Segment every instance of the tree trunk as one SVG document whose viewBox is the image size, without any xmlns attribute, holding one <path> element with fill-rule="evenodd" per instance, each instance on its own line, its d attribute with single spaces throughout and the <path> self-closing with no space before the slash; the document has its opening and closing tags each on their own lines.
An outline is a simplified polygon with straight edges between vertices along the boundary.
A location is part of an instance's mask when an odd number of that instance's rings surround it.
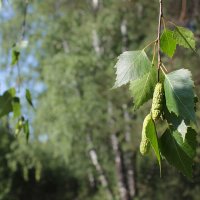
<svg viewBox="0 0 200 200">
<path fill-rule="evenodd" d="M 116 171 L 118 183 L 118 188 L 120 196 L 120 200 L 131 200 L 128 188 L 128 184 L 127 184 L 125 168 L 123 157 L 123 153 L 122 153 L 118 139 L 116 133 L 112 133 L 111 136 L 111 142 L 114 154 L 115 160 Z M 112 114 L 112 104 L 110 101 L 108 104 L 108 122 L 112 130 L 113 125 Z"/>
<path fill-rule="evenodd" d="M 114 196 L 111 188 L 108 182 L 108 180 L 103 169 L 103 168 L 100 163 L 98 157 L 97 153 L 94 147 L 89 150 L 89 155 L 93 165 L 98 173 L 99 175 L 99 180 L 102 186 L 106 189 L 108 198 L 109 199 L 113 200 L 114 198 Z M 101 54 L 100 40 L 99 37 L 98 33 L 95 27 L 96 26 L 95 22 L 94 23 L 93 27 L 91 31 L 92 38 L 92 42 L 93 48 L 97 56 L 100 56 Z M 92 5 L 93 15 L 96 22 L 96 17 L 99 7 L 99 0 L 91 0 Z M 94 146 L 93 145 L 90 135 L 89 137 L 89 134 L 87 139 L 90 146 Z"/>
<path fill-rule="evenodd" d="M 128 42 L 127 27 L 127 20 L 125 19 L 123 19 L 121 23 L 120 28 L 122 36 L 122 52 L 126 51 L 127 50 Z"/>
<path fill-rule="evenodd" d="M 112 134 L 111 137 L 111 141 L 115 157 L 115 162 L 117 175 L 118 181 L 118 186 L 120 195 L 120 199 L 123 200 L 129 200 L 131 199 L 130 196 L 128 189 L 128 187 L 126 177 L 125 168 L 124 166 L 122 152 L 119 146 L 118 138 L 117 138 L 116 134 Z"/>
<path fill-rule="evenodd" d="M 132 151 L 128 151 L 124 153 L 124 160 L 126 168 L 126 172 L 127 188 L 129 195 L 126 196 L 130 196 L 132 199 L 136 194 L 136 190 L 135 177 L 133 161 L 134 156 Z M 129 124 L 130 122 L 130 117 L 127 109 L 127 105 L 125 103 L 123 106 L 124 119 L 125 127 L 125 141 L 129 146 L 131 143 L 131 129 Z M 123 17 L 120 28 L 122 37 L 122 51 L 126 51 L 128 47 L 128 43 L 127 24 L 127 20 Z M 126 13 L 126 9 L 122 12 L 125 13 Z M 123 0 L 125 1 L 127 0 Z"/>
<path fill-rule="evenodd" d="M 194 12 L 193 12 L 195 17 L 199 15 L 200 3 L 200 1 L 198 0 L 194 0 Z"/>
<path fill-rule="evenodd" d="M 128 185 L 129 191 L 131 198 L 134 198 L 136 194 L 136 188 L 135 173 L 134 169 L 135 170 L 134 166 L 137 166 L 135 165 L 136 159 L 136 153 L 132 153 L 134 152 L 132 150 L 128 150 L 125 154 L 125 162 L 127 174 L 126 173 Z M 131 130 L 130 126 L 131 118 L 129 114 L 127 104 L 124 104 L 123 106 L 124 120 L 126 125 L 125 128 L 125 140 L 128 145 L 131 145 Z"/>
<path fill-rule="evenodd" d="M 180 15 L 179 19 L 180 23 L 183 23 L 186 18 L 187 8 L 187 0 L 182 0 L 182 6 Z"/>
<path fill-rule="evenodd" d="M 102 186 L 105 188 L 107 196 L 109 200 L 114 200 L 114 196 L 112 190 L 109 185 L 108 180 L 105 174 L 104 170 L 99 161 L 97 152 L 96 152 L 95 148 L 90 148 L 88 152 L 89 154 L 90 159 L 97 172 L 99 176 L 99 180 Z M 89 135 L 87 139 L 89 146 L 93 146 L 90 136 Z"/>
<path fill-rule="evenodd" d="M 92 42 L 94 50 L 98 56 L 100 56 L 102 51 L 100 45 L 100 41 L 98 33 L 95 27 L 96 26 L 95 22 L 96 24 L 96 18 L 99 7 L 99 0 L 92 0 L 92 4 L 93 14 L 95 20 L 93 21 L 95 21 L 92 29 Z"/>
<path fill-rule="evenodd" d="M 95 177 L 92 172 L 93 171 L 89 171 L 87 172 L 89 184 L 91 189 L 94 190 L 98 187 L 95 186 L 97 186 Z"/>
</svg>

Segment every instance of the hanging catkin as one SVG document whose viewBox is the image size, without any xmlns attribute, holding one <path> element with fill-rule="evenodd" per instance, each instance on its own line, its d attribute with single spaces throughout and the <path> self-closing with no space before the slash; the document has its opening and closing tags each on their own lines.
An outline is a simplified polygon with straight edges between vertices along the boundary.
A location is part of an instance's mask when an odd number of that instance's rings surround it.
<svg viewBox="0 0 200 200">
<path fill-rule="evenodd" d="M 146 133 L 147 135 L 147 128 L 149 121 L 150 123 L 151 118 L 151 114 L 148 114 L 145 118 L 143 123 L 142 136 L 140 146 L 140 151 L 142 155 L 144 155 L 148 153 L 150 147 L 150 143 L 148 139 Z"/>
<path fill-rule="evenodd" d="M 155 120 L 159 118 L 162 112 L 163 106 L 163 102 L 164 94 L 163 87 L 162 83 L 157 83 L 154 90 L 152 105 L 151 112 L 153 120 Z"/>
</svg>

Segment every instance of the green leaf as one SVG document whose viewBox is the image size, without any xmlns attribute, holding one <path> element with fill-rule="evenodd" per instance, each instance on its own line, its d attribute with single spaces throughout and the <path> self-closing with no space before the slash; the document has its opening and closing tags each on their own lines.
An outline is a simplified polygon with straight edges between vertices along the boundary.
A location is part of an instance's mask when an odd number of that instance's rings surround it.
<svg viewBox="0 0 200 200">
<path fill-rule="evenodd" d="M 23 125 L 23 129 L 26 136 L 26 139 L 28 143 L 30 133 L 29 126 L 29 122 L 27 119 Z"/>
<path fill-rule="evenodd" d="M 153 97 L 153 93 L 155 86 L 157 82 L 157 71 L 155 67 L 152 67 L 150 71 L 141 78 L 131 82 L 130 84 L 130 88 L 131 94 L 134 100 L 134 109 L 137 109 Z"/>
<path fill-rule="evenodd" d="M 173 31 L 169 30 L 170 29 L 165 29 L 161 36 L 160 43 L 161 50 L 170 57 L 173 57 L 174 54 L 176 49 L 176 41 L 173 36 Z"/>
<path fill-rule="evenodd" d="M 115 64 L 116 72 L 116 80 L 115 84 L 113 88 L 116 88 L 128 83 L 129 81 L 133 81 L 140 78 L 146 74 L 147 73 L 148 73 L 151 68 L 151 63 L 146 54 L 144 50 L 139 50 L 141 51 L 128 51 L 123 53 L 118 57 L 118 61 L 116 65 Z"/>
<path fill-rule="evenodd" d="M 176 26 L 175 30 L 174 31 L 173 36 L 176 41 L 176 43 L 186 48 L 190 48 L 193 51 L 195 51 L 195 38 L 193 32 L 188 29 L 187 29 L 183 27 Z"/>
<path fill-rule="evenodd" d="M 16 118 L 20 116 L 21 114 L 21 110 L 20 99 L 18 97 L 14 97 L 12 100 L 12 106 L 15 119 Z"/>
<path fill-rule="evenodd" d="M 149 119 L 147 126 L 146 131 L 147 129 L 146 135 L 149 140 L 154 151 L 158 161 L 160 168 L 160 172 L 161 170 L 161 159 L 159 146 L 158 141 L 157 134 L 154 122 L 152 118 L 151 119 L 150 121 Z"/>
<path fill-rule="evenodd" d="M 167 108 L 166 103 L 163 108 L 164 120 L 165 118 L 170 126 L 171 126 L 171 125 L 177 129 L 177 128 L 183 119 L 179 116 L 175 115 L 176 114 L 172 112 L 170 113 Z"/>
<path fill-rule="evenodd" d="M 178 116 L 183 117 L 181 118 L 191 120 L 195 122 L 194 100 L 194 94 L 193 90 L 194 84 L 191 78 L 191 74 L 189 70 L 184 69 L 180 69 L 170 73 L 165 76 L 164 86 L 165 92 L 166 104 L 169 111 L 169 112 L 173 112 Z"/>
<path fill-rule="evenodd" d="M 26 40 L 21 40 L 17 42 L 18 43 L 13 44 L 12 51 L 12 58 L 11 65 L 14 65 L 18 63 L 20 56 L 21 53 L 20 53 L 22 49 L 26 48 L 28 44 L 28 41 Z"/>
<path fill-rule="evenodd" d="M 9 89 L 4 93 L 9 93 L 13 98 L 16 94 L 16 92 L 15 88 L 11 88 Z"/>
<path fill-rule="evenodd" d="M 16 89 L 12 88 L 10 89 L 5 92 L 4 93 L 1 97 L 0 95 L 0 117 L 4 116 L 8 114 L 13 111 L 12 101 L 15 94 L 15 90 Z"/>
<path fill-rule="evenodd" d="M 29 104 L 34 108 L 34 106 L 32 102 L 32 96 L 29 89 L 26 89 L 26 99 Z"/>
<path fill-rule="evenodd" d="M 179 170 L 185 175 L 190 178 L 192 177 L 192 166 L 194 157 L 196 153 L 197 142 L 196 141 L 196 132 L 191 128 L 189 128 L 184 142 L 183 139 L 178 131 L 173 131 L 169 129 L 167 129 L 160 139 L 160 147 L 162 155 L 165 157 L 168 162 Z"/>
<path fill-rule="evenodd" d="M 18 136 L 21 132 L 23 128 L 24 124 L 24 117 L 23 116 L 19 118 L 15 128 L 15 135 Z"/>
<path fill-rule="evenodd" d="M 172 112 L 171 114 L 166 107 L 166 105 L 164 105 L 163 112 L 164 113 L 164 117 L 167 121 L 169 125 L 173 127 L 174 130 L 178 130 L 178 131 L 181 135 L 183 139 L 184 140 L 185 140 L 185 136 L 187 132 L 188 126 L 189 125 L 188 121 L 184 121 L 184 119 L 179 116 L 177 116 Z"/>
<path fill-rule="evenodd" d="M 20 55 L 20 52 L 14 49 L 12 49 L 12 58 L 11 65 L 14 65 L 18 63 Z"/>
</svg>

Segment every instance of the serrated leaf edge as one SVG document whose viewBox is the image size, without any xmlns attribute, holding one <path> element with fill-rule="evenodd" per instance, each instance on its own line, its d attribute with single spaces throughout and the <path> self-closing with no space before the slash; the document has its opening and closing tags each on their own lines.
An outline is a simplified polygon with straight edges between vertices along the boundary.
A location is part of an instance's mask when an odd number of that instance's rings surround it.
<svg viewBox="0 0 200 200">
<path fill-rule="evenodd" d="M 151 71 L 149 71 L 148 74 L 147 78 L 145 82 L 144 87 L 145 88 L 150 77 Z M 134 110 L 135 110 L 141 107 L 142 106 L 135 106 L 134 104 Z M 144 92 L 144 91 L 143 89 L 141 96 L 140 94 L 140 98 L 143 96 Z M 148 101 L 143 102 L 146 103 Z M 147 75 L 146 73 L 145 75 Z M 134 97 L 133 96 L 133 98 L 134 98 Z"/>
<path fill-rule="evenodd" d="M 195 49 L 195 48 L 192 47 L 188 41 L 187 38 L 184 37 L 184 36 L 179 29 L 178 25 L 177 27 L 176 25 L 175 30 L 177 30 L 177 31 L 181 37 L 182 37 L 189 47 L 196 55 L 197 53 Z M 177 44 L 186 48 L 188 48 L 183 45 L 180 45 L 178 42 Z M 180 27 L 183 28 L 185 27 Z M 190 31 L 189 28 L 188 30 Z M 191 32 L 193 33 L 192 30 Z M 186 28 L 186 30 L 187 30 L 187 29 Z"/>
<path fill-rule="evenodd" d="M 112 89 L 115 89 L 124 85 L 128 84 L 131 80 L 127 81 L 127 82 L 120 85 L 118 83 L 119 86 L 116 85 L 117 79 L 117 69 L 115 73 L 116 75 L 116 77 L 114 87 L 113 85 Z M 137 58 L 140 57 L 143 52 L 144 54 L 144 55 L 148 60 L 148 55 L 147 57 L 146 53 L 144 49 L 140 50 L 136 50 L 141 52 L 140 53 L 135 59 L 135 60 L 139 59 Z M 120 58 L 120 56 L 121 56 L 125 53 L 130 51 L 126 51 L 124 52 L 117 57 L 118 60 L 114 67 L 116 70 L 117 68 L 118 62 Z M 126 76 L 129 71 L 130 70 L 127 70 L 123 77 L 122 78 L 122 79 Z M 143 76 L 145 75 L 144 73 Z"/>
<path fill-rule="evenodd" d="M 187 111 L 189 111 L 188 113 L 189 113 L 192 119 L 193 119 L 193 117 L 190 112 L 187 107 L 185 107 L 185 106 L 180 99 L 176 94 L 174 90 L 172 85 L 167 77 L 167 73 L 165 76 L 165 77 L 169 83 L 175 95 L 183 106 Z M 173 112 L 176 116 L 180 116 L 178 114 L 171 110 L 168 112 L 172 113 Z M 190 78 L 191 76 L 191 72 L 188 70 L 190 74 Z M 194 83 L 192 79 L 191 79 L 193 84 L 194 86 Z M 185 70 L 187 70 L 186 68 Z M 183 115 L 182 117 L 184 117 Z M 183 69 L 184 69 L 184 68 L 183 67 Z"/>
<path fill-rule="evenodd" d="M 177 148 L 177 144 L 175 143 L 175 139 L 173 135 L 171 134 L 171 135 L 173 138 L 173 143 L 174 143 L 177 154 L 181 162 L 181 164 L 183 167 L 185 172 L 187 172 L 187 169 L 185 167 L 184 162 L 182 162 L 182 160 L 180 156 Z M 170 129 L 170 133 L 172 132 Z M 176 142 L 180 145 L 177 141 Z M 178 133 L 180 134 L 179 131 Z M 187 153 L 186 155 L 188 156 Z M 179 169 L 179 171 L 180 171 L 180 170 Z"/>
</svg>

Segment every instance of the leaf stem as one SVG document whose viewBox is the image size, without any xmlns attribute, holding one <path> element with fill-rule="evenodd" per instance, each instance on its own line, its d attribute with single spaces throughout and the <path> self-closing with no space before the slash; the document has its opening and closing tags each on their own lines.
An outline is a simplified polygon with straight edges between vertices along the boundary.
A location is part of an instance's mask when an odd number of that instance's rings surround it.
<svg viewBox="0 0 200 200">
<path fill-rule="evenodd" d="M 176 27 L 177 25 L 176 24 L 165 17 L 163 15 L 163 19 L 166 21 L 168 22 L 166 23 L 169 23 L 174 26 Z"/>
<path fill-rule="evenodd" d="M 29 0 L 25 0 L 24 11 L 24 16 L 22 24 L 22 28 L 21 39 L 22 41 L 25 37 L 26 32 L 27 20 L 27 15 L 29 3 Z"/>
<path fill-rule="evenodd" d="M 150 46 L 151 45 L 157 43 L 157 39 L 150 42 L 150 43 L 146 45 L 143 49 L 144 50 Z"/>
<path fill-rule="evenodd" d="M 157 44 L 158 48 L 157 46 L 158 50 L 158 68 L 157 66 L 158 70 L 158 83 L 160 80 L 160 68 L 162 64 L 161 55 L 160 44 L 161 30 L 161 26 L 163 15 L 163 11 L 162 4 L 163 6 L 162 0 L 159 0 L 160 7 L 159 10 L 159 14 L 158 29 Z"/>
<path fill-rule="evenodd" d="M 18 81 L 17 79 L 18 91 L 16 92 L 20 93 L 21 83 L 21 74 L 20 69 L 19 62 L 17 62 L 17 77 Z"/>
<path fill-rule="evenodd" d="M 163 68 L 167 73 L 168 71 L 164 64 L 162 62 L 162 66 L 160 67 L 164 67 Z"/>
<path fill-rule="evenodd" d="M 164 75 L 166 75 L 166 73 L 163 66 L 160 67 L 160 68 Z"/>
<path fill-rule="evenodd" d="M 162 21 L 164 28 L 165 31 L 166 29 L 165 18 L 162 16 Z"/>
<path fill-rule="evenodd" d="M 157 40 L 154 45 L 153 53 L 152 64 L 153 65 L 155 60 L 156 52 Z"/>
</svg>

